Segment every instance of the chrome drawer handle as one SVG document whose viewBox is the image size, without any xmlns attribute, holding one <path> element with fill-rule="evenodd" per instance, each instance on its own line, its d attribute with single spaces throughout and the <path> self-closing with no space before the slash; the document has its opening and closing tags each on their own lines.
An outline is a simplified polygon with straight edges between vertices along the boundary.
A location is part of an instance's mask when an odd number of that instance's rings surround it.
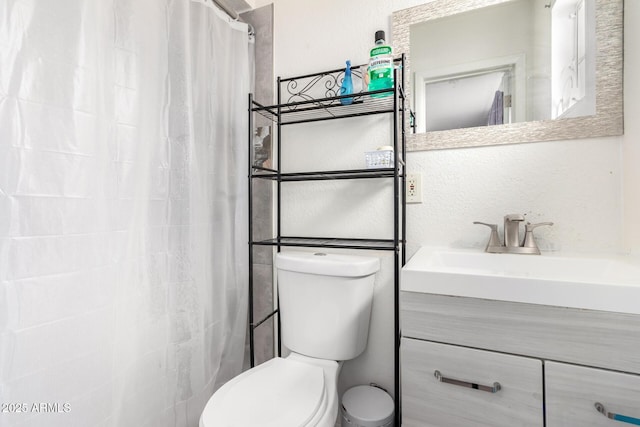
<svg viewBox="0 0 640 427">
<path fill-rule="evenodd" d="M 594 405 L 597 411 L 610 419 L 630 424 L 636 425 L 640 425 L 640 418 L 635 418 L 606 411 L 605 407 L 601 403 L 597 402 Z"/>
<path fill-rule="evenodd" d="M 501 388 L 501 386 L 498 382 L 494 382 L 492 386 L 488 386 L 476 383 L 468 382 L 445 377 L 441 375 L 440 371 L 436 370 L 435 369 L 434 374 L 435 378 L 440 382 L 479 390 L 487 392 L 494 393 L 498 392 Z"/>
</svg>

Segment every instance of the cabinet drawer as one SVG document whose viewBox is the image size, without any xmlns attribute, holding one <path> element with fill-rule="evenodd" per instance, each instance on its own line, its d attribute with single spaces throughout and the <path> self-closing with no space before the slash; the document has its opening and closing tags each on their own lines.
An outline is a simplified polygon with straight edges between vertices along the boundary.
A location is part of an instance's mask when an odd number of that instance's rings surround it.
<svg viewBox="0 0 640 427">
<path fill-rule="evenodd" d="M 508 426 L 543 426 L 542 389 L 542 361 L 535 359 L 508 355 L 412 339 L 403 338 L 401 346 L 402 388 L 402 414 L 404 427 L 420 427 L 433 426 L 448 427 L 489 426 L 493 427 Z M 492 392 L 495 383 L 499 383 L 499 390 Z M 438 371 L 442 382 L 434 375 Z"/>
<path fill-rule="evenodd" d="M 497 301 L 407 292 L 401 292 L 401 308 L 402 332 L 404 336 L 438 342 L 443 342 L 539 358 L 640 374 L 640 316 L 636 315 Z"/>
<path fill-rule="evenodd" d="M 572 427 L 576 426 L 585 427 L 597 426 L 608 427 L 640 425 L 640 375 L 626 374 L 553 362 L 545 362 L 547 427 Z M 605 414 L 599 412 L 596 408 L 597 403 L 601 404 Z"/>
</svg>

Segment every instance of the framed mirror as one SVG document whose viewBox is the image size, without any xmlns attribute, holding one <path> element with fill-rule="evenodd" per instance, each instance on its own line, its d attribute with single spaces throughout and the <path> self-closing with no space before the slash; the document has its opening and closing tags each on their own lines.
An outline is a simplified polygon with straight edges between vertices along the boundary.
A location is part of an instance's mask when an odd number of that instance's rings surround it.
<svg viewBox="0 0 640 427">
<path fill-rule="evenodd" d="M 406 54 L 405 85 L 406 95 L 414 115 L 414 132 L 407 136 L 407 148 L 412 151 L 622 135 L 623 128 L 623 0 L 437 0 L 393 13 L 393 40 L 397 54 Z"/>
</svg>

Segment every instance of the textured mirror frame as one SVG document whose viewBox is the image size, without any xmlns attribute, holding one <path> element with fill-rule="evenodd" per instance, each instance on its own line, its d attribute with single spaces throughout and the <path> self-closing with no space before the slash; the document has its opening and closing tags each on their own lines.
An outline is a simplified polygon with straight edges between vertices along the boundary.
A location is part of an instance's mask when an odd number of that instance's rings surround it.
<svg viewBox="0 0 640 427">
<path fill-rule="evenodd" d="M 514 123 L 510 124 L 449 130 L 407 135 L 407 150 L 414 151 L 497 145 L 504 144 L 614 136 L 623 134 L 623 0 L 596 0 L 596 115 L 573 118 Z M 412 100 L 411 80 L 410 29 L 411 25 L 505 2 L 511 0 L 436 0 L 425 4 L 394 12 L 392 20 L 394 46 L 398 55 L 405 53 L 405 89 L 407 99 Z M 410 129 L 408 115 L 405 129 Z"/>
</svg>

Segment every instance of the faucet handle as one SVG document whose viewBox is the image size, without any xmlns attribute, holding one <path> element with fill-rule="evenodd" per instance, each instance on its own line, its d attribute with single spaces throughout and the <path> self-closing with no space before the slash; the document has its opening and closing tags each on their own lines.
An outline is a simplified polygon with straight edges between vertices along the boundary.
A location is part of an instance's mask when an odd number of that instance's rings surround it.
<svg viewBox="0 0 640 427">
<path fill-rule="evenodd" d="M 492 224 L 476 221 L 474 221 L 473 224 L 483 225 L 488 226 L 491 230 L 489 241 L 486 248 L 498 246 L 503 246 L 500 240 L 498 233 L 498 228 L 497 224 Z"/>
<path fill-rule="evenodd" d="M 528 222 L 525 226 L 525 230 L 528 232 L 540 226 L 552 226 L 555 224 L 552 222 L 544 222 L 533 224 L 532 224 Z"/>
<path fill-rule="evenodd" d="M 538 255 L 540 252 L 533 235 L 533 230 L 538 227 L 543 226 L 552 226 L 554 222 L 544 222 L 533 224 L 528 222 L 525 226 L 525 233 L 526 231 L 523 247 L 531 248 L 535 249 L 535 250 Z"/>
</svg>

